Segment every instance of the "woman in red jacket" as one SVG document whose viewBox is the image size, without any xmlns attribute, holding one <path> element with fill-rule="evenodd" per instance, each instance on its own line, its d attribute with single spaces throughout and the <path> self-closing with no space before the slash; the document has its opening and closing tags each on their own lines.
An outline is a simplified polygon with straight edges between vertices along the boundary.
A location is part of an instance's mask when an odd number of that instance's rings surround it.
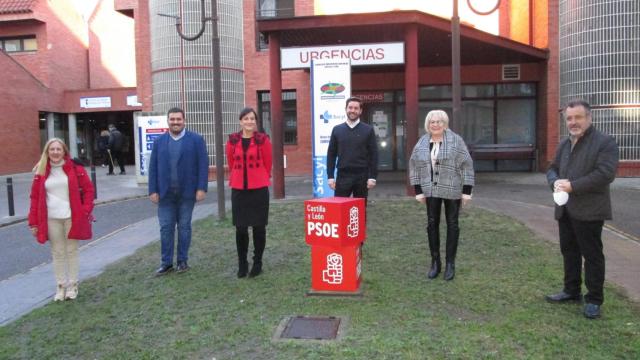
<svg viewBox="0 0 640 360">
<path fill-rule="evenodd" d="M 241 128 L 239 132 L 230 134 L 226 147 L 226 153 L 230 175 L 229 184 L 232 189 L 232 210 L 233 224 L 236 228 L 236 241 L 239 263 L 238 277 L 254 277 L 262 273 L 262 258 L 266 242 L 266 226 L 268 222 L 269 200 L 269 194 L 268 187 L 270 183 L 272 162 L 271 145 L 268 135 L 258 131 L 257 115 L 254 109 L 246 108 L 241 111 L 239 118 Z M 249 239 L 248 230 L 249 225 L 253 228 L 254 255 L 252 268 L 249 272 L 247 257 Z"/>
<path fill-rule="evenodd" d="M 57 284 L 54 301 L 60 301 L 66 299 L 75 299 L 78 294 L 78 245 L 77 240 L 91 239 L 91 225 L 94 194 L 94 188 L 83 166 L 70 159 L 68 148 L 62 140 L 57 138 L 52 138 L 46 144 L 40 159 L 34 168 L 35 174 L 32 185 L 30 197 L 31 201 L 28 222 L 32 232 L 39 243 L 44 244 L 47 240 L 51 240 L 51 244 L 54 272 Z"/>
</svg>

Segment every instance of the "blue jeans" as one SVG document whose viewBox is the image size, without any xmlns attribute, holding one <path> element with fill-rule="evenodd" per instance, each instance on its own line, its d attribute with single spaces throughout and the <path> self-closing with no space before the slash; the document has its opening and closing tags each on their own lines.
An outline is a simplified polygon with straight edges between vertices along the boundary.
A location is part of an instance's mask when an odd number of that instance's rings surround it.
<svg viewBox="0 0 640 360">
<path fill-rule="evenodd" d="M 160 228 L 161 240 L 161 257 L 162 265 L 173 265 L 174 242 L 176 225 L 178 230 L 177 262 L 186 262 L 188 259 L 188 252 L 191 240 L 191 224 L 192 214 L 195 203 L 195 199 L 185 199 L 176 191 L 169 190 L 164 198 L 160 199 L 158 209 L 158 216 Z"/>
</svg>

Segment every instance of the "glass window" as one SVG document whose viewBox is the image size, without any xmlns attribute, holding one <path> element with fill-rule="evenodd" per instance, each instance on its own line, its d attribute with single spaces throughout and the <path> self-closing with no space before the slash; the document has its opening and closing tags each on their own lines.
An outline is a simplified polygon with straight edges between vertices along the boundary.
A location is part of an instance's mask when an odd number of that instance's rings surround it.
<svg viewBox="0 0 640 360">
<path fill-rule="evenodd" d="M 4 44 L 3 48 L 4 48 L 6 52 L 16 52 L 21 51 L 21 40 L 19 39 L 6 39 L 5 41 L 4 39 Z"/>
<path fill-rule="evenodd" d="M 284 145 L 293 145 L 297 144 L 297 110 L 296 91 L 282 91 L 282 98 L 284 140 L 283 141 Z M 258 92 L 258 111 L 263 131 L 272 136 L 272 123 L 270 113 L 270 92 Z"/>
<path fill-rule="evenodd" d="M 27 39 L 23 39 L 24 51 L 36 51 L 37 49 L 37 42 L 35 38 L 25 38 Z"/>
<path fill-rule="evenodd" d="M 495 143 L 494 134 L 493 118 L 494 114 L 494 101 L 490 100 L 480 100 L 476 101 L 463 101 L 462 106 L 462 125 L 456 127 L 467 145 L 474 144 L 490 144 Z"/>
<path fill-rule="evenodd" d="M 536 89 L 535 84 L 529 83 L 517 83 L 511 84 L 497 84 L 497 93 L 498 97 L 528 96 L 536 96 Z"/>
<path fill-rule="evenodd" d="M 4 38 L 0 39 L 0 48 L 9 53 L 10 52 L 35 51 L 37 50 L 37 42 L 35 36 L 21 36 L 23 37 L 9 38 Z"/>
<path fill-rule="evenodd" d="M 462 98 L 473 98 L 494 97 L 494 85 L 466 85 L 462 87 Z"/>
<path fill-rule="evenodd" d="M 424 86 L 419 88 L 419 99 L 448 99 L 452 98 L 452 93 L 451 86 L 447 85 L 442 85 L 440 86 Z"/>
<path fill-rule="evenodd" d="M 534 135 L 535 131 L 536 107 L 535 100 L 531 99 L 514 99 L 512 100 L 499 100 L 497 108 L 497 143 L 513 144 L 518 143 L 535 144 L 535 139 Z"/>
</svg>

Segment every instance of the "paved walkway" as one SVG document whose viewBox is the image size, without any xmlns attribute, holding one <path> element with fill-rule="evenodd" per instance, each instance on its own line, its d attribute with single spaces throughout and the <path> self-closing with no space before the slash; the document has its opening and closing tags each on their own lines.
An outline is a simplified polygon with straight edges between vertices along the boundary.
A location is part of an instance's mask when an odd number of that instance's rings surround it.
<svg viewBox="0 0 640 360">
<path fill-rule="evenodd" d="M 509 200 L 507 196 L 495 196 L 505 184 L 521 186 L 544 184 L 544 174 L 478 174 L 477 186 L 474 190 L 474 205 L 491 211 L 509 216 L 525 224 L 542 238 L 557 243 L 557 224 L 553 217 L 553 208 L 530 201 Z M 159 239 L 148 234 L 159 234 L 157 219 L 151 218 L 129 226 L 81 248 L 80 253 L 80 276 L 82 280 L 98 275 L 110 264 L 133 253 L 139 248 Z M 26 313 L 51 301 L 54 292 L 52 268 L 51 264 L 44 264 L 24 273 L 0 282 L 0 326 L 9 323 Z M 636 302 L 640 302 L 640 251 L 640 243 L 606 228 L 603 234 L 607 264 L 607 280 L 619 286 Z M 146 195 L 146 188 L 137 186 L 134 175 L 108 177 L 102 174 L 98 176 L 98 202 Z M 378 181 L 378 185 L 371 193 L 371 201 L 405 196 L 404 176 L 400 174 L 383 174 Z M 21 206 L 15 208 L 19 215 L 7 220 L 5 215 L 0 225 L 23 220 L 28 210 L 28 185 L 32 179 L 30 174 L 13 175 L 20 200 L 15 202 Z M 311 182 L 307 178 L 287 178 L 286 185 L 287 199 L 306 199 L 311 197 Z M 218 208 L 215 204 L 197 205 L 194 215 L 194 221 L 215 214 Z M 640 178 L 628 179 L 617 179 L 612 189 L 621 188 L 640 191 Z M 524 200 L 535 195 L 527 193 L 521 196 Z M 215 182 L 209 191 L 215 193 Z M 133 172 L 133 167 L 126 172 Z M 0 202 L 7 199 L 0 197 Z"/>
</svg>

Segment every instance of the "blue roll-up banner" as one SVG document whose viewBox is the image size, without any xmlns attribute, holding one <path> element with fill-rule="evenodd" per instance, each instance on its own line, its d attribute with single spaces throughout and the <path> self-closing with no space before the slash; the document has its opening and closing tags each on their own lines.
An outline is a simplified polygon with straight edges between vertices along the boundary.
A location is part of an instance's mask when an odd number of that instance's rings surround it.
<svg viewBox="0 0 640 360">
<path fill-rule="evenodd" d="M 345 102 L 351 95 L 351 66 L 349 60 L 314 60 L 311 64 L 311 70 L 312 126 L 313 149 L 312 153 L 313 175 L 313 194 L 314 198 L 334 196 L 334 192 L 327 184 L 327 151 L 331 133 L 334 126 L 346 122 Z"/>
</svg>

